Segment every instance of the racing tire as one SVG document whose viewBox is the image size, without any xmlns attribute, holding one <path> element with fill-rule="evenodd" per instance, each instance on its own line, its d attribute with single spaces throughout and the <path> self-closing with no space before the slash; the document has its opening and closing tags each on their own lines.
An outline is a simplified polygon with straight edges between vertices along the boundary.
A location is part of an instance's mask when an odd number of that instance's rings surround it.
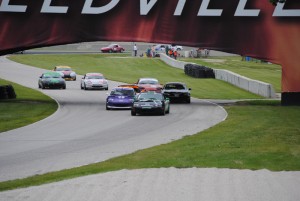
<svg viewBox="0 0 300 201">
<path fill-rule="evenodd" d="M 161 114 L 163 117 L 166 113 L 165 108 L 161 113 Z"/>
<path fill-rule="evenodd" d="M 111 109 L 107 107 L 107 106 L 106 104 L 106 110 L 110 110 Z"/>
<path fill-rule="evenodd" d="M 107 91 L 108 89 L 108 87 L 104 89 Z"/>
<path fill-rule="evenodd" d="M 136 112 L 132 111 L 131 112 L 131 116 L 136 116 Z"/>
<path fill-rule="evenodd" d="M 166 114 L 169 114 L 170 112 L 170 107 L 168 107 L 168 111 L 167 109 Z"/>
<path fill-rule="evenodd" d="M 109 53 L 112 53 L 112 50 L 109 50 Z"/>
<path fill-rule="evenodd" d="M 43 85 L 40 87 L 43 89 L 45 89 L 45 86 Z"/>
<path fill-rule="evenodd" d="M 82 91 L 84 89 L 81 83 L 80 87 Z"/>
<path fill-rule="evenodd" d="M 190 104 L 191 103 L 191 99 L 188 99 L 187 98 L 186 103 Z"/>
<path fill-rule="evenodd" d="M 62 89 L 66 89 L 66 86 L 63 86 Z"/>
<path fill-rule="evenodd" d="M 88 90 L 85 84 L 84 85 L 84 90 Z"/>
</svg>

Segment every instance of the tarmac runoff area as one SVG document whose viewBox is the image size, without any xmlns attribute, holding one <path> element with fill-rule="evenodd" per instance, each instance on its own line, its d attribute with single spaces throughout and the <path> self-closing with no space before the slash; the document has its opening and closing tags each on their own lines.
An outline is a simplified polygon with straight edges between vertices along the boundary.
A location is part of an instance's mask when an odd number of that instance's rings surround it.
<svg viewBox="0 0 300 201">
<path fill-rule="evenodd" d="M 0 201 L 84 201 L 185 201 L 285 201 L 300 201 L 300 196 L 299 186 L 300 182 L 300 172 L 273 172 L 266 170 L 253 171 L 249 170 L 218 169 L 212 168 L 192 168 L 186 169 L 164 168 L 158 169 L 124 170 L 88 176 L 40 186 L 8 191 L 0 193 Z"/>
</svg>

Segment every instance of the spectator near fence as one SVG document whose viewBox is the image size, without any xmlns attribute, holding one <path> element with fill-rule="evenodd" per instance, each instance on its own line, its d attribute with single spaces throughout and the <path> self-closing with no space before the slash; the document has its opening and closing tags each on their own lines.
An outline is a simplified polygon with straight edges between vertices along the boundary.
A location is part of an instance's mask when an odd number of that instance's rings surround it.
<svg viewBox="0 0 300 201">
<path fill-rule="evenodd" d="M 177 55 L 178 55 L 177 51 L 175 50 L 173 54 L 174 56 L 175 61 L 177 59 Z"/>
<path fill-rule="evenodd" d="M 137 55 L 137 51 L 138 49 L 136 44 L 134 44 L 134 49 L 133 47 L 134 50 L 134 54 L 136 58 Z"/>
</svg>

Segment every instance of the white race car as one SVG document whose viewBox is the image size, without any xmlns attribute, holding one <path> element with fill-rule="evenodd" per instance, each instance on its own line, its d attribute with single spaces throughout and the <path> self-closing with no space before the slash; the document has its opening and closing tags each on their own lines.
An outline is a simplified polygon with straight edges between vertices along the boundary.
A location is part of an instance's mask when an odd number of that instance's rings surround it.
<svg viewBox="0 0 300 201">
<path fill-rule="evenodd" d="M 90 89 L 103 89 L 108 90 L 108 81 L 104 78 L 103 74 L 99 73 L 89 73 L 85 74 L 81 81 L 81 89 L 87 90 Z"/>
</svg>

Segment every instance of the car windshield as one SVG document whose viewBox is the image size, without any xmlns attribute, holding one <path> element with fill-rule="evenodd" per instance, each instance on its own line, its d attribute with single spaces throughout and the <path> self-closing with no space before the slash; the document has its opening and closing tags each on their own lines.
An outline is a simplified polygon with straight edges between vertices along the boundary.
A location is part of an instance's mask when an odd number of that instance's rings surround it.
<svg viewBox="0 0 300 201">
<path fill-rule="evenodd" d="M 133 90 L 129 89 L 116 89 L 111 91 L 111 95 L 118 96 L 134 96 L 134 90 L 132 89 Z"/>
<path fill-rule="evenodd" d="M 186 88 L 182 85 L 180 84 L 179 84 L 167 84 L 165 87 L 165 89 L 172 89 L 181 90 Z"/>
<path fill-rule="evenodd" d="M 138 98 L 140 100 L 163 100 L 163 95 L 159 93 L 141 93 Z"/>
<path fill-rule="evenodd" d="M 59 78 L 62 77 L 58 74 L 46 74 L 42 77 L 47 78 Z"/>
<path fill-rule="evenodd" d="M 71 69 L 69 68 L 57 68 L 56 71 L 71 71 Z"/>
<path fill-rule="evenodd" d="M 90 75 L 85 78 L 89 79 L 104 79 L 104 77 L 99 75 Z"/>
<path fill-rule="evenodd" d="M 109 45 L 108 47 L 112 48 L 113 47 L 117 47 L 119 45 L 113 44 Z"/>
<path fill-rule="evenodd" d="M 147 80 L 140 80 L 138 84 L 154 84 L 152 85 L 158 84 L 158 81 L 156 80 L 151 80 L 153 79 L 149 80 L 151 79 Z"/>
</svg>

